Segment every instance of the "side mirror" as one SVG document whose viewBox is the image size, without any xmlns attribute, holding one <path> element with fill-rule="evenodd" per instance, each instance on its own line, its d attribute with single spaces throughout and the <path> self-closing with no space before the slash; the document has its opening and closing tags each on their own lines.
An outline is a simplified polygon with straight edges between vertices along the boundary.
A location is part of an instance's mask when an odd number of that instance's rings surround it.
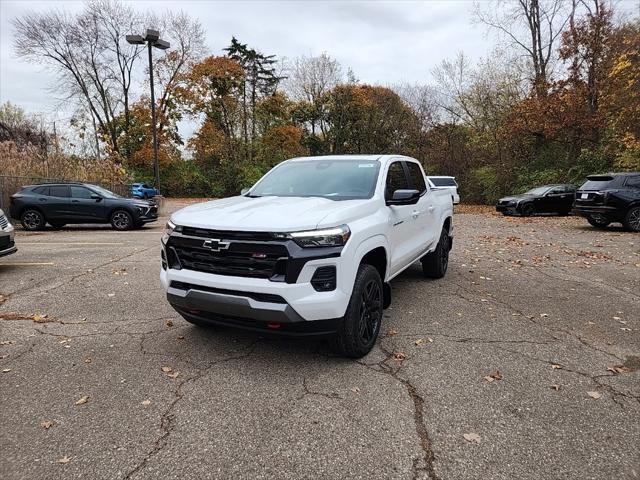
<svg viewBox="0 0 640 480">
<path fill-rule="evenodd" d="M 97 200 L 98 201 L 102 200 L 102 197 L 99 195 L 95 193 L 94 193 L 92 194 L 91 195 L 91 199 Z"/>
<path fill-rule="evenodd" d="M 242 195 L 244 195 L 250 191 L 250 188 L 243 188 L 240 193 Z"/>
<path fill-rule="evenodd" d="M 409 205 L 417 203 L 420 197 L 420 193 L 418 190 L 410 189 L 400 189 L 394 191 L 391 199 L 386 199 L 386 204 L 390 206 L 393 205 Z"/>
</svg>

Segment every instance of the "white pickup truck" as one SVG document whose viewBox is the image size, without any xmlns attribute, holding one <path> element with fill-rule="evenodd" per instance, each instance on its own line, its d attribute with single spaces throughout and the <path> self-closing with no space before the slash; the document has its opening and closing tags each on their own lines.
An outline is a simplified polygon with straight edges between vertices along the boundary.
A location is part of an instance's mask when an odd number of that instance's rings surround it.
<svg viewBox="0 0 640 480">
<path fill-rule="evenodd" d="M 412 158 L 394 155 L 351 155 L 296 158 L 280 163 L 242 195 L 189 206 L 172 215 L 162 240 L 162 261 L 161 280 L 170 303 L 187 321 L 202 326 L 216 324 L 297 336 L 331 335 L 342 355 L 357 358 L 369 353 L 380 331 L 383 309 L 391 303 L 391 291 L 388 282 L 419 259 L 426 277 L 441 278 L 446 274 L 453 235 L 453 207 L 450 192 L 429 187 L 420 163 Z"/>
</svg>

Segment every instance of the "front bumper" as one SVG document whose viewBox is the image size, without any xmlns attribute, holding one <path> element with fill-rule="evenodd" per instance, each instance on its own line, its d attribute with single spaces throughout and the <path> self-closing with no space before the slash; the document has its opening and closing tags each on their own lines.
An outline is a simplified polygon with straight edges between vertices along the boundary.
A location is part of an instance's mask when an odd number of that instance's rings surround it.
<svg viewBox="0 0 640 480">
<path fill-rule="evenodd" d="M 496 207 L 496 211 L 501 213 L 510 214 L 514 214 L 518 213 L 517 206 L 519 205 L 515 204 L 510 205 L 506 204 L 497 204 Z"/>
<path fill-rule="evenodd" d="M 158 209 L 156 205 L 151 205 L 145 209 L 141 212 L 137 210 L 137 222 L 147 223 L 157 221 L 158 217 Z"/>
</svg>

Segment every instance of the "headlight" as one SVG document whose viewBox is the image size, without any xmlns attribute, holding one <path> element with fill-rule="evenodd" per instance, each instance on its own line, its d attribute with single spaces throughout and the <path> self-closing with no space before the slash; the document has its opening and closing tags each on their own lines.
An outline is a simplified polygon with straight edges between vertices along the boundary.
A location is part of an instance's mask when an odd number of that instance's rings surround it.
<svg viewBox="0 0 640 480">
<path fill-rule="evenodd" d="M 169 235 L 175 231 L 177 232 L 181 232 L 182 230 L 182 226 L 175 225 L 171 220 L 169 220 L 166 225 L 166 229 L 165 234 Z"/>
<path fill-rule="evenodd" d="M 325 229 L 290 233 L 290 237 L 299 245 L 302 247 L 317 247 L 340 246 L 345 245 L 350 236 L 350 231 L 347 225 L 342 225 L 337 227 Z"/>
</svg>

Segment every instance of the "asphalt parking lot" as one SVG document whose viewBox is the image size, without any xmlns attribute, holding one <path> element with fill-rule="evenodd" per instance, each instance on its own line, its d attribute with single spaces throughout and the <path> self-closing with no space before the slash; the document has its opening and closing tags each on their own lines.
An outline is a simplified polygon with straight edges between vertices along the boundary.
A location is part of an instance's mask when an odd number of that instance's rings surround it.
<svg viewBox="0 0 640 480">
<path fill-rule="evenodd" d="M 447 276 L 439 281 L 425 280 L 418 264 L 393 281 L 393 305 L 386 313 L 381 337 L 372 353 L 358 362 L 336 357 L 324 342 L 265 338 L 231 330 L 195 328 L 176 315 L 166 302 L 159 281 L 159 244 L 165 221 L 131 232 L 115 232 L 106 227 L 69 227 L 62 230 L 17 234 L 19 253 L 0 260 L 0 414 L 1 477 L 5 479 L 279 478 L 580 479 L 640 479 L 640 236 L 614 228 L 599 232 L 577 218 L 503 218 L 483 209 L 455 215 L 455 243 Z"/>
</svg>

